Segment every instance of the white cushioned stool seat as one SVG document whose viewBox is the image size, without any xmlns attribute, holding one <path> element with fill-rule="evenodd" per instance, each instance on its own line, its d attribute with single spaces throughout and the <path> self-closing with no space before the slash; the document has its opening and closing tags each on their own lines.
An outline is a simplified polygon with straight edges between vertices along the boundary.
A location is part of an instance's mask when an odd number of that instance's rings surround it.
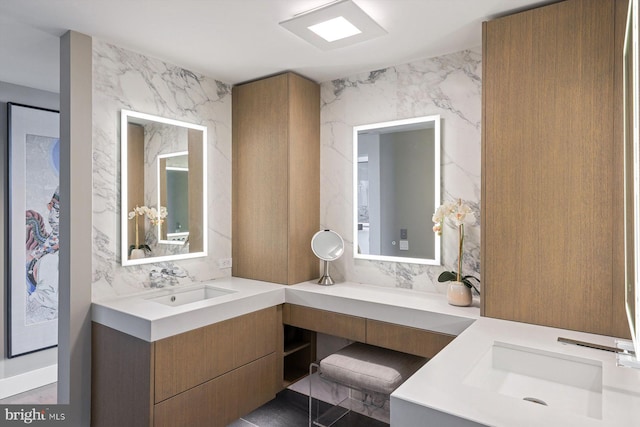
<svg viewBox="0 0 640 427">
<path fill-rule="evenodd" d="M 357 342 L 351 344 L 335 353 L 320 360 L 320 372 L 323 377 L 342 384 L 388 395 L 392 392 L 427 361 L 425 358 Z"/>
</svg>

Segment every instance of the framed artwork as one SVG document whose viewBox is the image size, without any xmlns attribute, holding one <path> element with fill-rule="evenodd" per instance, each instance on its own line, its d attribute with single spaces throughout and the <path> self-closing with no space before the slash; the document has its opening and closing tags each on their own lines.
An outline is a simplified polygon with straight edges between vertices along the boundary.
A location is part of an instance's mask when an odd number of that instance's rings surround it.
<svg viewBox="0 0 640 427">
<path fill-rule="evenodd" d="M 59 154 L 60 150 L 59 129 L 59 112 L 20 104 L 8 103 L 9 214 L 8 218 L 9 230 L 7 311 L 8 315 L 8 356 L 12 357 L 56 346 L 58 331 L 58 294 L 59 220 Z"/>
</svg>

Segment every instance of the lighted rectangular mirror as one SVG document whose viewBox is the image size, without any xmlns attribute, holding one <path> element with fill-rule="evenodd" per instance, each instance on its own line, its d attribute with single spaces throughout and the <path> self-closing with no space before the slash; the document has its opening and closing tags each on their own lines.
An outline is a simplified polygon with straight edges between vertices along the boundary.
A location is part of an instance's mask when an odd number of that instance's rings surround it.
<svg viewBox="0 0 640 427">
<path fill-rule="evenodd" d="M 440 115 L 422 117 L 357 126 L 353 129 L 354 153 L 353 183 L 354 227 L 354 257 L 362 259 L 440 265 L 440 240 L 433 232 L 431 218 L 440 201 Z"/>
<path fill-rule="evenodd" d="M 207 256 L 206 173 L 206 151 L 207 129 L 203 126 L 122 109 L 121 116 L 121 208 L 122 212 L 121 255 L 122 265 L 133 265 Z"/>
</svg>

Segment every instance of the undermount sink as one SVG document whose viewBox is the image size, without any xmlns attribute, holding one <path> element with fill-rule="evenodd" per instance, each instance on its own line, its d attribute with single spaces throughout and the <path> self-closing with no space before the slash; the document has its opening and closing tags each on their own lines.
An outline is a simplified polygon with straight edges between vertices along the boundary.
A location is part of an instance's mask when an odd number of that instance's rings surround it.
<svg viewBox="0 0 640 427">
<path fill-rule="evenodd" d="M 206 285 L 193 289 L 178 291 L 174 291 L 158 296 L 149 298 L 146 300 L 170 306 L 178 306 L 224 296 L 235 293 L 237 291 L 218 288 Z"/>
<path fill-rule="evenodd" d="M 465 384 L 503 395 L 525 400 L 535 404 L 597 419 L 602 419 L 602 363 L 598 361 L 504 343 L 496 341 L 464 379 Z"/>
</svg>

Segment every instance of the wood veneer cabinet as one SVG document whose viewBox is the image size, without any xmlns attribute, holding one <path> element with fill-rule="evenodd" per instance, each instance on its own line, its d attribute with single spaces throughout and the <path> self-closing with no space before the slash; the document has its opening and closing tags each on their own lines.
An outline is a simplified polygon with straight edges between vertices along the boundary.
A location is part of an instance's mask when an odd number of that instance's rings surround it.
<svg viewBox="0 0 640 427">
<path fill-rule="evenodd" d="M 482 241 L 482 265 L 483 283 L 482 314 L 486 316 L 608 335 L 625 336 L 623 281 L 624 267 L 623 254 L 622 85 L 622 42 L 627 1 L 601 0 L 569 0 L 486 22 L 483 26 Z"/>
<path fill-rule="evenodd" d="M 453 340 L 456 336 L 366 318 L 339 313 L 292 304 L 284 304 L 283 313 L 283 323 L 317 332 L 323 333 L 394 350 L 429 358 L 434 356 Z"/>
<path fill-rule="evenodd" d="M 319 188 L 320 184 L 319 165 L 320 159 L 319 126 L 320 108 L 319 85 L 294 73 L 287 73 L 233 87 L 233 114 L 232 226 L 233 276 L 285 284 L 293 284 L 319 277 L 319 262 L 310 249 L 310 240 L 319 229 Z"/>
<path fill-rule="evenodd" d="M 277 343 L 281 315 L 277 307 L 271 307 L 154 342 L 147 342 L 96 323 L 92 327 L 92 426 L 118 427 L 167 426 L 224 426 L 273 398 L 281 385 Z"/>
<path fill-rule="evenodd" d="M 434 356 L 456 338 L 455 336 L 416 328 L 368 319 L 367 320 L 366 343 L 373 345 L 420 356 L 430 358 Z"/>
<path fill-rule="evenodd" d="M 355 341 L 366 342 L 366 320 L 365 318 L 313 308 L 292 304 L 285 304 L 283 310 L 283 322 L 290 325 Z"/>
</svg>

